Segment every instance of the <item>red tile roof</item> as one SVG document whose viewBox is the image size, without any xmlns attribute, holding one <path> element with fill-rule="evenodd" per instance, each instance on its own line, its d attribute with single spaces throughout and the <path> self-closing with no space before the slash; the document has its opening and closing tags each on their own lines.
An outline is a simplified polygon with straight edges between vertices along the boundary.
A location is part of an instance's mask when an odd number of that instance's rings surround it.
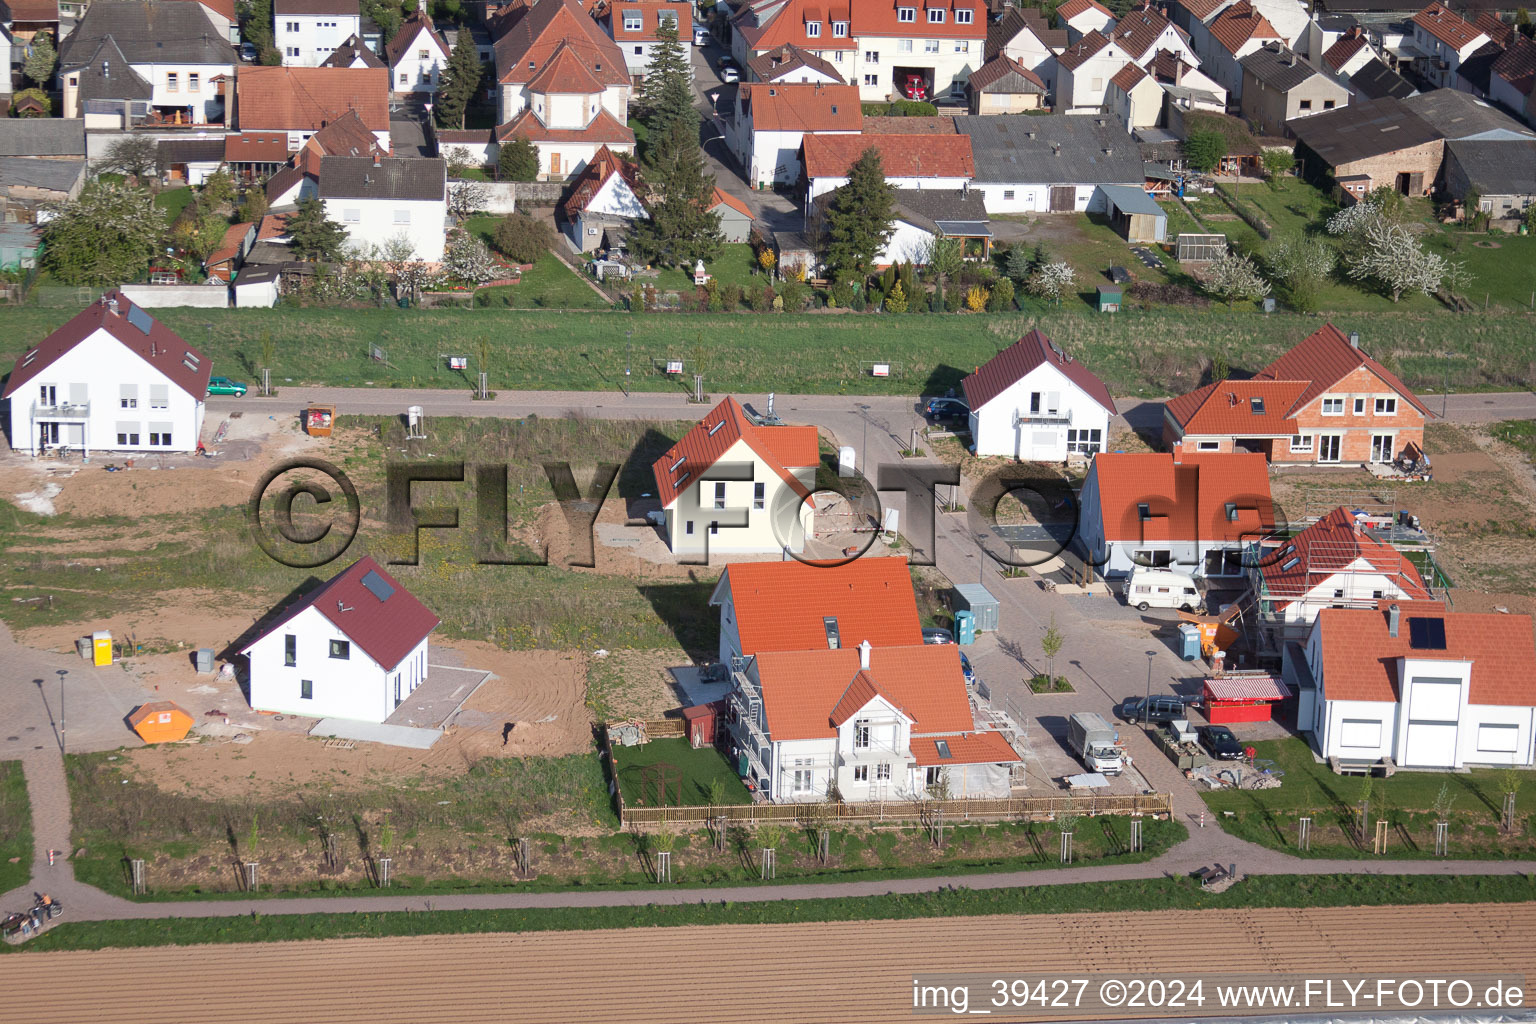
<svg viewBox="0 0 1536 1024">
<path fill-rule="evenodd" d="M 1253 39 L 1285 41 L 1262 14 L 1252 7 L 1248 0 L 1240 0 L 1223 11 L 1210 25 L 1210 34 L 1230 53 L 1236 55 L 1243 45 Z"/>
<path fill-rule="evenodd" d="M 1460 52 L 1484 34 L 1442 4 L 1434 3 L 1415 14 L 1412 21 L 1430 35 Z"/>
<path fill-rule="evenodd" d="M 494 45 L 497 81 L 502 84 L 523 84 L 533 78 L 562 46 L 572 50 L 590 74 L 606 86 L 629 86 L 629 79 L 622 51 L 573 0 L 536 0 L 506 16 L 505 25 Z"/>
<path fill-rule="evenodd" d="M 677 36 L 686 46 L 691 42 L 693 29 L 691 4 L 680 4 L 675 0 L 616 0 L 600 17 L 610 26 L 613 38 L 620 43 L 654 41 L 658 39 L 657 31 L 661 24 L 660 11 L 667 11 L 676 21 Z M 638 30 L 627 30 L 625 15 L 632 12 L 640 14 L 641 26 Z"/>
<path fill-rule="evenodd" d="M 1129 63 L 1111 78 L 1111 83 L 1123 92 L 1128 94 L 1142 79 L 1150 77 L 1141 67 L 1134 63 Z"/>
<path fill-rule="evenodd" d="M 744 201 L 725 192 L 717 186 L 714 190 L 710 208 L 712 209 L 717 206 L 724 205 L 750 218 L 754 215 Z"/>
<path fill-rule="evenodd" d="M 57 0 L 4 0 L 4 6 L 9 15 L 8 21 L 19 23 L 56 23 L 60 20 Z"/>
<path fill-rule="evenodd" d="M 1379 574 L 1413 598 L 1428 599 L 1430 595 L 1416 567 L 1399 551 L 1362 530 L 1357 531 L 1354 516 L 1341 506 L 1298 533 L 1276 551 L 1260 568 L 1267 591 L 1280 607 L 1305 597 L 1332 576 L 1363 560 L 1369 568 L 1357 571 Z"/>
<path fill-rule="evenodd" d="M 380 146 L 376 135 L 367 128 L 355 111 L 349 110 L 312 135 L 301 148 L 303 152 L 314 152 L 324 156 L 368 156 L 377 154 L 388 155 L 388 148 Z"/>
<path fill-rule="evenodd" d="M 829 177 L 847 177 L 851 168 L 867 149 L 873 148 L 879 153 L 885 177 L 972 178 L 975 172 L 970 136 L 958 134 L 923 136 L 901 135 L 877 135 L 863 134 L 808 135 L 803 140 L 805 174 L 808 178 Z"/>
<path fill-rule="evenodd" d="M 112 289 L 35 345 L 27 349 L 18 357 L 0 398 L 11 398 L 23 386 L 96 331 L 103 330 L 199 402 L 205 400 L 212 362 L 202 353 L 144 310 L 138 310 L 149 320 L 148 334 L 130 322 L 129 313 L 138 307 L 118 290 Z M 108 305 L 109 300 L 116 300 L 116 313 Z"/>
<path fill-rule="evenodd" d="M 1485 10 L 1477 13 L 1470 23 L 1473 28 L 1488 36 L 1490 40 L 1502 47 L 1507 47 L 1510 43 L 1517 30 L 1513 25 L 1500 19 L 1496 14 L 1490 11 Z"/>
<path fill-rule="evenodd" d="M 1051 340 L 1038 330 L 1033 330 L 962 380 L 962 386 L 968 405 L 973 409 L 979 409 L 1042 364 L 1049 363 L 1101 405 L 1113 416 L 1116 412 L 1112 397 L 1103 382 L 1080 362 L 1063 353 L 1059 355 Z"/>
<path fill-rule="evenodd" d="M 606 182 L 615 174 L 621 175 L 632 191 L 637 187 L 635 166 L 615 155 L 606 145 L 601 145 L 579 175 L 561 209 L 568 219 L 574 219 L 598 193 Z"/>
<path fill-rule="evenodd" d="M 885 699 L 913 721 L 912 733 L 954 735 L 973 732 L 975 726 L 956 648 L 951 645 L 916 645 L 875 647 L 870 651 L 870 669 L 860 670 L 860 652 L 853 648 L 762 652 L 758 656 L 756 665 L 770 737 L 776 741 L 835 737 L 836 728 L 877 696 Z"/>
<path fill-rule="evenodd" d="M 912 0 L 862 0 L 854 12 L 857 16 L 854 20 L 851 34 L 860 37 L 919 37 L 949 39 L 971 39 L 984 42 L 987 33 L 988 11 L 986 4 L 969 0 L 924 0 L 923 4 Z M 917 7 L 916 22 L 900 22 L 897 10 L 902 7 Z M 927 10 L 945 10 L 944 21 L 937 23 L 928 21 Z M 971 23 L 958 23 L 955 15 L 956 10 L 971 11 Z"/>
<path fill-rule="evenodd" d="M 1169 453 L 1108 453 L 1096 455 L 1090 473 L 1097 478 L 1099 514 L 1107 541 L 1153 540 L 1222 541 L 1254 540 L 1273 529 L 1274 521 L 1266 459 L 1259 453 L 1184 455 L 1178 464 Z M 1137 505 L 1147 504 L 1152 518 L 1142 521 Z M 1237 519 L 1229 519 L 1226 504 L 1235 504 Z"/>
<path fill-rule="evenodd" d="M 1169 401 L 1165 409 L 1182 428 L 1185 434 L 1252 437 L 1292 436 L 1297 433 L 1294 411 L 1296 400 L 1307 387 L 1306 382 L 1251 379 L 1242 381 L 1227 380 L 1213 383 Z M 1259 399 L 1260 407 L 1255 406 L 1254 399 Z"/>
<path fill-rule="evenodd" d="M 1381 601 L 1376 609 L 1325 609 L 1320 611 L 1315 628 L 1320 631 L 1323 694 L 1327 699 L 1393 702 L 1400 700 L 1399 658 L 1472 662 L 1467 702 L 1480 705 L 1536 706 L 1536 646 L 1533 642 L 1531 616 L 1446 612 L 1440 602 Z M 1408 620 L 1415 617 L 1440 618 L 1444 623 L 1446 646 L 1443 651 L 1413 650 Z M 1395 602 L 1401 615 L 1397 638 L 1389 636 L 1388 608 Z"/>
<path fill-rule="evenodd" d="M 1179 4 L 1197 21 L 1205 22 L 1219 9 L 1226 0 L 1178 0 Z"/>
<path fill-rule="evenodd" d="M 495 128 L 496 141 L 503 142 L 514 136 L 524 136 L 535 142 L 584 142 L 592 144 L 621 145 L 633 146 L 635 139 L 633 131 L 621 123 L 604 107 L 600 107 L 598 113 L 591 123 L 584 129 L 551 129 L 544 126 L 530 108 L 526 108 L 511 121 Z"/>
<path fill-rule="evenodd" d="M 802 68 L 814 71 L 838 82 L 843 81 L 843 75 L 830 61 L 792 44 L 785 44 L 779 48 L 762 53 L 747 62 L 747 67 L 756 80 L 766 82 L 779 80 Z"/>
<path fill-rule="evenodd" d="M 818 466 L 820 459 L 817 432 L 814 426 L 754 426 L 734 398 L 728 396 L 653 464 L 653 473 L 662 507 L 671 506 L 690 483 L 695 483 L 738 442 L 745 442 L 799 497 L 808 497 L 810 493 L 794 474 L 792 469 Z"/>
<path fill-rule="evenodd" d="M 247 65 L 236 71 L 235 121 L 241 130 L 317 131 L 350 110 L 355 111 L 369 131 L 389 131 L 390 74 L 383 68 L 273 67 Z"/>
<path fill-rule="evenodd" d="M 749 113 L 754 131 L 816 132 L 829 131 L 858 132 L 862 126 L 862 114 L 858 86 L 799 83 L 752 83 L 739 86 L 738 100 L 743 111 Z"/>
<path fill-rule="evenodd" d="M 1363 366 L 1381 379 L 1427 418 L 1434 415 L 1402 382 L 1398 377 L 1360 349 L 1351 346 L 1347 337 L 1331 323 L 1327 323 L 1256 375 L 1256 379 L 1307 381 L 1309 385 L 1296 401 L 1291 412 L 1298 411 L 1350 373 Z"/>
<path fill-rule="evenodd" d="M 735 28 L 747 43 L 749 52 L 776 49 L 788 44 L 818 52 L 833 50 L 852 50 L 856 48 L 855 31 L 851 26 L 847 36 L 835 37 L 832 32 L 832 21 L 814 0 L 788 0 L 783 7 L 760 25 L 750 25 L 750 17 L 741 17 Z M 819 28 L 818 36 L 810 36 L 805 28 L 808 23 L 818 24 Z"/>
<path fill-rule="evenodd" d="M 365 556 L 328 581 L 285 608 L 246 646 L 245 651 L 261 639 L 272 634 L 307 608 L 313 607 L 386 671 L 392 671 L 440 622 L 439 618 L 424 606 L 369 556 Z M 362 581 L 370 573 L 375 574 L 394 592 L 382 601 Z"/>
<path fill-rule="evenodd" d="M 899 557 L 864 557 L 836 567 L 815 566 L 798 561 L 735 563 L 725 569 L 715 595 L 730 594 L 742 651 L 749 655 L 772 651 L 824 651 L 828 648 L 824 616 L 837 619 L 841 647 L 856 656 L 843 682 L 851 680 L 857 665 L 856 646 L 867 639 L 875 648 L 921 644 L 921 629 L 907 560 Z"/>
<path fill-rule="evenodd" d="M 1068 70 L 1075 70 L 1109 45 L 1109 39 L 1096 30 L 1091 30 L 1060 54 L 1057 59 L 1059 64 Z"/>
<path fill-rule="evenodd" d="M 1496 58 L 1492 68 L 1492 73 L 1509 82 L 1521 96 L 1529 96 L 1536 82 L 1536 43 L 1521 34 L 1517 34 L 1503 54 Z"/>
<path fill-rule="evenodd" d="M 913 736 L 909 742 L 917 765 L 922 767 L 955 764 L 997 764 L 1023 760 L 1001 734 L 993 730 L 941 737 Z M 936 742 L 941 739 L 945 741 L 951 755 L 947 758 L 939 756 Z"/>
<path fill-rule="evenodd" d="M 594 94 L 601 93 L 605 86 L 576 53 L 575 49 L 562 42 L 527 83 L 527 88 L 535 93 Z"/>
<path fill-rule="evenodd" d="M 1336 41 L 1322 56 L 1322 60 L 1329 69 L 1336 71 L 1345 66 L 1357 53 L 1368 45 L 1366 38 L 1362 35 L 1345 35 Z"/>
<path fill-rule="evenodd" d="M 240 162 L 267 163 L 286 163 L 293 154 L 288 148 L 286 132 L 239 132 L 225 136 L 224 160 L 231 163 Z"/>
<path fill-rule="evenodd" d="M 1097 12 L 1106 17 L 1113 18 L 1112 12 L 1094 0 L 1067 0 L 1056 8 L 1056 14 L 1063 21 L 1067 21 L 1091 10 Z"/>
<path fill-rule="evenodd" d="M 258 229 L 257 241 L 259 241 L 282 237 L 286 234 L 286 224 L 290 214 L 268 214 L 263 217 Z"/>
<path fill-rule="evenodd" d="M 424 31 L 428 34 L 431 43 L 439 49 L 446 69 L 446 62 L 450 54 L 450 49 L 444 38 L 438 33 L 430 18 L 419 8 L 404 21 L 392 39 L 386 44 L 384 56 L 391 67 L 397 66 L 415 44 L 419 34 Z"/>
</svg>

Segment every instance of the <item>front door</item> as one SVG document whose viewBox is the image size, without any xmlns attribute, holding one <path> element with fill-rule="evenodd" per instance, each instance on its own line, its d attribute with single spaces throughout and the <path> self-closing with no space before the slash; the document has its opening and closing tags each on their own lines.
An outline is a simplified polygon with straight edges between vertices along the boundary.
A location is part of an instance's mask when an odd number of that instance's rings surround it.
<svg viewBox="0 0 1536 1024">
<path fill-rule="evenodd" d="M 57 446 L 59 442 L 59 425 L 56 423 L 44 423 L 40 425 L 39 447 Z"/>
<path fill-rule="evenodd" d="M 1393 436 L 1384 434 L 1372 435 L 1371 444 L 1371 453 L 1370 458 L 1372 463 L 1391 463 L 1393 455 Z"/>
<path fill-rule="evenodd" d="M 1340 461 L 1341 439 L 1339 435 L 1326 435 L 1318 437 L 1318 462 L 1336 462 Z"/>
<path fill-rule="evenodd" d="M 557 178 L 562 175 L 561 164 L 561 155 L 557 151 L 550 154 L 550 175 Z"/>
</svg>

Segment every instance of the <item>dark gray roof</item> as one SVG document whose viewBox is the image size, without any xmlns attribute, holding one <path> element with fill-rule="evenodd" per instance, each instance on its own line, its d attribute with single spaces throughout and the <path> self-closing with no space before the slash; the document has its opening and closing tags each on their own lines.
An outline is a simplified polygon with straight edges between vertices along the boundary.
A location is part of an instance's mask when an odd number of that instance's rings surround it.
<svg viewBox="0 0 1536 1024">
<path fill-rule="evenodd" d="M 1405 99 L 1415 94 L 1416 90 L 1408 81 L 1394 71 L 1378 58 L 1373 58 L 1349 79 L 1349 85 L 1358 98 L 1368 100 L 1390 97 Z"/>
<path fill-rule="evenodd" d="M 1266 45 L 1242 58 L 1239 64 L 1258 81 L 1280 93 L 1287 93 L 1319 73 L 1300 56 L 1288 48 L 1274 48 Z"/>
<path fill-rule="evenodd" d="M 446 183 L 446 165 L 443 159 L 415 158 L 385 158 L 377 162 L 367 157 L 325 157 L 321 165 L 319 194 L 321 198 L 391 199 L 432 201 L 444 199 Z"/>
<path fill-rule="evenodd" d="M 332 52 L 332 54 L 319 66 L 344 68 L 351 67 L 355 58 L 361 58 L 365 66 L 372 68 L 385 68 L 385 64 L 361 39 L 358 35 L 353 34 Z"/>
<path fill-rule="evenodd" d="M 1456 75 L 1461 81 L 1470 84 L 1483 95 L 1488 94 L 1493 65 L 1505 51 L 1505 47 L 1491 41 L 1482 46 L 1459 65 Z"/>
<path fill-rule="evenodd" d="M 1447 146 L 1449 158 L 1458 164 L 1472 186 L 1483 196 L 1504 195 L 1536 195 L 1536 139 L 1521 141 L 1450 141 Z"/>
<path fill-rule="evenodd" d="M 134 64 L 174 64 L 235 65 L 237 60 L 233 46 L 215 31 L 199 3 L 147 3 L 142 0 L 95 0 L 77 26 L 64 41 L 61 53 L 60 69 L 77 67 L 91 59 L 104 38 L 111 36 L 124 56 Z"/>
<path fill-rule="evenodd" d="M 1166 212 L 1140 187 L 1112 185 L 1100 186 L 1105 194 L 1117 209 L 1124 213 L 1138 215 L 1149 215 L 1166 219 Z"/>
<path fill-rule="evenodd" d="M 78 96 L 81 103 L 94 99 L 147 100 L 152 99 L 152 86 L 134 70 L 113 37 L 109 35 L 100 40 L 83 65 L 71 70 L 71 74 L 78 78 Z"/>
<path fill-rule="evenodd" d="M 213 162 L 211 163 L 223 163 L 225 146 L 224 136 L 201 139 L 161 139 L 157 144 L 158 163 L 162 171 L 174 164 Z"/>
<path fill-rule="evenodd" d="M 38 157 L 43 156 L 84 156 L 86 152 L 84 119 L 18 119 L 0 118 L 0 156 Z"/>
<path fill-rule="evenodd" d="M 956 116 L 956 130 L 971 137 L 977 182 L 1064 184 L 1142 183 L 1142 157 L 1134 140 L 1111 119 L 1092 116 L 1045 115 Z"/>
<path fill-rule="evenodd" d="M 1330 32 L 1343 33 L 1359 25 L 1359 21 L 1353 14 L 1320 12 L 1314 15 L 1314 19 L 1323 31 Z"/>
<path fill-rule="evenodd" d="M 1288 121 L 1287 126 L 1299 141 L 1332 167 L 1417 146 L 1443 138 L 1436 129 L 1398 99 L 1386 97 Z"/>
<path fill-rule="evenodd" d="M 1063 50 L 1068 44 L 1068 35 L 1065 29 L 1050 29 L 1039 10 L 1011 7 L 1004 11 L 1000 18 L 988 28 L 985 44 L 985 54 L 988 59 L 997 55 L 1025 29 L 1029 29 L 1044 46 Z"/>
<path fill-rule="evenodd" d="M 1467 139 L 1476 137 L 1513 138 L 1536 138 L 1536 133 L 1491 105 L 1478 100 L 1469 94 L 1456 89 L 1438 89 L 1403 100 L 1405 106 L 1447 139 Z"/>
<path fill-rule="evenodd" d="M 44 159 L 13 157 L 0 157 L 0 190 L 12 185 L 46 189 L 62 193 L 68 193 L 82 178 L 86 162 L 84 157 L 63 159 L 53 158 Z"/>
<path fill-rule="evenodd" d="M 948 189 L 901 189 L 895 193 L 895 211 L 902 219 L 931 231 L 943 230 L 947 233 L 984 234 L 988 218 L 983 194 L 980 190 Z"/>
</svg>

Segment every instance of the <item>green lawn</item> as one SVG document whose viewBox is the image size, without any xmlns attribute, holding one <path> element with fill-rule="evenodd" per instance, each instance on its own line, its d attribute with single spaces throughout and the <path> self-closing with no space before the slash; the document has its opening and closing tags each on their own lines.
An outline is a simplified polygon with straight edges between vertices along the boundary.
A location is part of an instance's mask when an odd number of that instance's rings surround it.
<svg viewBox="0 0 1536 1024">
<path fill-rule="evenodd" d="M 1536 421 L 1523 420 L 1501 422 L 1493 426 L 1492 432 L 1495 437 L 1520 449 L 1531 459 L 1536 459 Z"/>
<path fill-rule="evenodd" d="M 155 205 L 165 213 L 167 225 L 172 224 L 181 213 L 192 201 L 195 197 L 195 190 L 187 186 L 163 190 L 155 198 Z"/>
<path fill-rule="evenodd" d="M 735 284 L 743 286 L 762 283 L 763 278 L 753 276 L 756 262 L 752 246 L 746 243 L 729 243 L 723 245 L 720 258 L 706 263 L 706 268 L 720 284 Z M 663 268 L 655 279 L 642 278 L 641 283 L 654 283 L 659 291 L 678 291 L 690 295 L 694 290 L 692 269 Z"/>
<path fill-rule="evenodd" d="M 516 285 L 497 286 L 478 290 L 475 302 L 480 306 L 526 309 L 545 309 L 578 311 L 608 309 L 612 304 L 590 288 L 581 278 L 552 254 L 545 254 L 540 257 Z"/>
<path fill-rule="evenodd" d="M 689 382 L 664 375 L 665 359 L 682 358 L 686 375 L 702 365 L 706 393 L 743 392 L 882 394 L 938 394 L 1036 326 L 1093 369 L 1117 396 L 1179 394 L 1197 384 L 1199 357 L 1220 350 L 1234 369 L 1256 371 L 1330 319 L 1345 329 L 1361 329 L 1369 351 L 1415 387 L 1438 389 L 1444 368 L 1440 353 L 1453 352 L 1450 386 L 1459 391 L 1531 387 L 1531 318 L 1518 315 L 1461 315 L 1393 309 L 1370 316 L 1261 315 L 1214 305 L 1207 311 L 1154 310 L 1102 315 L 1068 304 L 1061 309 L 1009 314 L 866 316 L 718 314 L 690 315 L 500 310 L 298 309 L 156 309 L 158 319 L 208 351 L 217 373 L 254 379 L 264 334 L 276 340 L 274 385 L 468 387 L 442 375 L 437 354 L 455 348 L 468 351 L 482 335 L 492 340 L 491 386 L 496 389 L 619 390 L 629 345 L 634 364 L 633 389 L 682 392 Z M 24 307 L 9 310 L 0 363 L 7 365 L 78 311 L 77 307 Z M 879 359 L 895 363 L 890 378 L 862 375 L 860 363 Z M 370 344 L 386 349 L 389 367 L 368 359 Z M 205 322 L 215 326 L 206 342 Z"/>
<path fill-rule="evenodd" d="M 1464 773 L 1398 772 L 1389 780 L 1339 776 L 1315 761 L 1307 744 L 1299 738 L 1254 743 L 1260 759 L 1271 759 L 1285 775 L 1278 789 L 1247 791 L 1217 790 L 1202 795 L 1226 829 L 1248 840 L 1296 853 L 1297 818 L 1311 816 L 1314 830 L 1310 853 L 1314 856 L 1370 856 L 1370 836 L 1358 836 L 1362 800 L 1370 799 L 1371 819 L 1389 821 L 1389 851 L 1393 857 L 1432 856 L 1434 822 L 1441 819 L 1436 805 L 1450 802 L 1445 820 L 1451 821 L 1451 856 L 1474 858 L 1527 858 L 1536 852 L 1536 784 L 1524 772 L 1517 772 L 1517 828 L 1513 835 L 1501 834 L 1498 827 L 1506 776 L 1502 770 L 1476 769 Z"/>
<path fill-rule="evenodd" d="M 1166 237 L 1170 243 L 1174 243 L 1180 234 L 1203 234 L 1207 232 L 1186 210 L 1176 199 L 1160 200 L 1159 205 L 1167 213 L 1167 222 Z"/>
<path fill-rule="evenodd" d="M 1425 236 L 1427 248 L 1464 263 L 1472 279 L 1463 291 L 1466 297 L 1480 308 L 1487 302 L 1492 309 L 1503 308 L 1510 311 L 1531 312 L 1536 294 L 1536 235 L 1523 236 L 1503 233 L 1469 234 L 1451 226 L 1438 226 Z"/>
<path fill-rule="evenodd" d="M 974 890 L 961 888 L 916 894 L 749 903 L 704 902 L 675 905 L 417 913 L 256 914 L 235 918 L 154 919 L 99 922 L 64 922 L 22 946 L 0 945 L 0 953 L 19 955 L 36 952 L 217 943 L 428 935 L 860 920 L 865 921 L 1028 914 L 1261 908 L 1399 906 L 1456 902 L 1477 903 L 1522 902 L 1536 899 L 1536 883 L 1524 876 L 1457 876 L 1322 875 L 1252 877 L 1221 893 L 1210 892 L 1187 878 Z"/>
<path fill-rule="evenodd" d="M 1274 188 L 1266 184 L 1250 184 L 1236 186 L 1236 193 L 1241 201 L 1255 208 L 1271 227 L 1275 235 L 1321 231 L 1324 223 L 1338 208 L 1336 203 L 1319 189 L 1295 177 L 1281 177 Z"/>
<path fill-rule="evenodd" d="M 22 766 L 19 761 L 0 762 L 0 892 L 8 891 L 25 883 L 30 877 L 33 854 L 32 826 L 29 803 Z M 17 863 L 11 863 L 12 858 L 17 858 Z"/>
<path fill-rule="evenodd" d="M 725 786 L 723 804 L 745 804 L 751 802 L 751 797 L 734 768 L 718 750 L 710 746 L 694 749 L 685 739 L 663 739 L 632 747 L 618 746 L 614 748 L 621 791 L 628 806 L 658 806 L 657 791 L 652 783 L 647 783 L 644 768 L 660 764 L 670 765 L 676 772 L 667 777 L 677 779 L 682 788 L 680 800 L 669 787 L 664 805 L 706 806 L 710 803 L 710 782 L 718 779 Z"/>
<path fill-rule="evenodd" d="M 1127 267 L 1138 279 L 1158 284 L 1166 284 L 1184 276 L 1177 266 L 1165 261 L 1158 271 L 1146 267 L 1131 253 L 1129 244 L 1101 216 L 1082 214 L 1074 218 L 1078 236 L 1076 240 L 1047 242 L 1046 246 L 1053 258 L 1067 260 L 1077 272 L 1077 290 L 1085 297 L 1090 296 L 1098 285 L 1109 283 L 1104 272 L 1112 265 Z M 1089 308 L 1086 300 L 1077 304 L 1079 308 Z M 1064 308 L 1070 300 L 1063 300 Z"/>
</svg>

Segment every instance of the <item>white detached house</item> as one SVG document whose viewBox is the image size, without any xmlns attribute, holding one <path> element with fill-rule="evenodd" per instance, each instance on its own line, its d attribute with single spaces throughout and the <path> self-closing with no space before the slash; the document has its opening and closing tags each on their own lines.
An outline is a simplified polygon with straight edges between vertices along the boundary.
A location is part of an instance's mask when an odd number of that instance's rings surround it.
<svg viewBox="0 0 1536 1024">
<path fill-rule="evenodd" d="M 1062 461 L 1074 452 L 1091 457 L 1104 450 L 1111 418 L 1117 413 L 1105 383 L 1039 331 L 1035 329 L 964 379 L 961 386 L 970 409 L 970 427 L 977 456 L 1006 456 L 1025 461 Z"/>
<path fill-rule="evenodd" d="M 447 43 L 434 27 L 430 19 L 419 9 L 406 20 L 385 49 L 385 57 L 390 69 L 392 91 L 398 94 L 434 94 L 439 87 L 441 76 L 448 66 L 450 52 Z"/>
<path fill-rule="evenodd" d="M 109 292 L 18 358 L 5 386 L 11 447 L 35 454 L 45 449 L 62 448 L 87 453 L 104 450 L 131 452 L 195 452 L 203 422 L 211 363 L 204 355 L 119 292 Z"/>
<path fill-rule="evenodd" d="M 402 234 L 412 242 L 415 259 L 432 263 L 443 259 L 447 220 L 446 162 L 440 158 L 415 158 L 327 156 L 322 159 L 318 194 L 330 219 L 343 225 L 353 245 L 382 245 Z"/>
<path fill-rule="evenodd" d="M 1326 609 L 1320 613 L 1303 650 L 1298 643 L 1286 646 L 1285 674 L 1299 688 L 1298 723 L 1321 755 L 1349 765 L 1375 764 L 1387 759 L 1401 767 L 1459 769 L 1468 765 L 1532 766 L 1536 761 L 1536 656 L 1530 615 L 1451 613 L 1438 601 L 1382 601 L 1376 608 Z"/>
<path fill-rule="evenodd" d="M 331 717 L 381 723 L 428 677 L 428 637 L 441 621 L 369 557 L 364 557 L 284 610 L 242 652 L 249 660 L 249 698 L 253 709 L 318 718 Z"/>
<path fill-rule="evenodd" d="M 272 6 L 274 23 L 273 44 L 281 52 L 283 66 L 314 67 L 322 65 L 350 38 L 362 34 L 362 18 L 358 0 L 275 0 Z"/>
<path fill-rule="evenodd" d="M 812 494 L 819 457 L 818 435 L 814 426 L 766 426 L 753 423 L 734 398 L 726 398 L 653 464 L 653 472 L 665 516 L 664 533 L 674 554 L 766 554 L 802 551 L 815 514 Z"/>
</svg>

